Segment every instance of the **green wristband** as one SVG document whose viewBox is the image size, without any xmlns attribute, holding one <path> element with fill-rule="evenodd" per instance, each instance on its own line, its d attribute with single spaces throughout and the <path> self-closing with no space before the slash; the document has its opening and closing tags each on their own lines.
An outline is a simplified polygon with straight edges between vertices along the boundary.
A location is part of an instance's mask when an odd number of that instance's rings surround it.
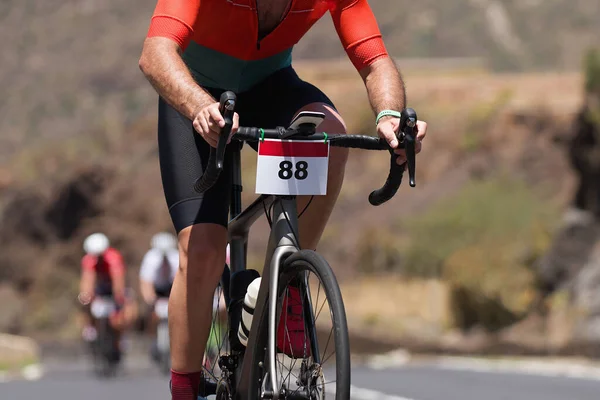
<svg viewBox="0 0 600 400">
<path fill-rule="evenodd" d="M 378 125 L 380 120 L 384 117 L 387 116 L 392 116 L 398 118 L 402 117 L 401 116 L 401 113 L 397 111 L 389 110 L 382 110 L 377 116 L 376 121 L 376 125 Z"/>
</svg>

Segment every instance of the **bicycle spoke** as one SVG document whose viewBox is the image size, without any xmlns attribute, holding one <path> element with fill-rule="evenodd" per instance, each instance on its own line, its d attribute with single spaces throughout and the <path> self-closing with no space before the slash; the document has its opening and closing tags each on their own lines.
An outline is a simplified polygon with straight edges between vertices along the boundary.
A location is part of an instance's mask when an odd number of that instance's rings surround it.
<svg viewBox="0 0 600 400">
<path fill-rule="evenodd" d="M 293 378 L 299 379 L 299 377 L 291 371 L 294 369 L 292 369 L 291 360 L 290 362 L 290 367 L 288 374 L 284 380 L 283 375 L 284 374 L 281 374 L 282 382 L 283 382 L 289 379 L 290 376 L 295 377 Z M 282 366 L 287 368 L 287 367 L 282 361 L 278 360 L 277 360 L 279 364 L 283 365 Z M 294 361 L 294 365 L 295 367 L 295 363 Z"/>
<path fill-rule="evenodd" d="M 326 351 L 330 342 L 331 336 L 332 338 L 333 329 L 333 327 L 330 331 L 326 345 L 321 358 L 323 359 L 325 357 L 326 353 Z M 321 365 L 325 363 L 325 362 L 329 357 L 324 360 L 321 361 Z M 334 354 L 333 352 L 332 354 Z"/>
<path fill-rule="evenodd" d="M 324 363 L 329 359 L 336 353 L 334 352 L 333 352 L 322 362 Z"/>
<path fill-rule="evenodd" d="M 327 303 L 326 298 L 319 310 L 315 318 L 315 320 L 318 319 L 319 315 L 321 314 L 322 310 L 326 303 L 326 301 Z"/>
<path fill-rule="evenodd" d="M 287 328 L 287 318 L 283 318 L 285 322 L 284 331 L 288 339 L 288 340 L 290 347 L 290 352 L 293 357 L 293 350 L 292 343 L 291 339 L 289 335 L 289 331 Z M 287 376 L 283 381 L 287 380 L 292 372 L 293 367 L 292 364 L 292 360 L 294 360 L 291 356 L 290 359 L 290 367 L 289 372 Z M 287 315 L 287 308 L 286 310 L 286 317 Z M 294 367 L 295 365 L 295 360 L 294 362 Z M 288 300 L 289 302 L 289 298 L 288 296 Z"/>
<path fill-rule="evenodd" d="M 318 281 L 319 285 L 317 291 L 317 296 L 315 304 L 318 304 L 319 302 L 319 298 L 320 294 L 321 284 L 320 280 Z M 316 317 L 313 318 L 316 319 Z M 313 321 L 314 323 L 314 320 Z"/>
<path fill-rule="evenodd" d="M 215 381 L 216 382 L 218 380 L 216 376 L 215 376 L 213 372 L 209 371 L 207 368 L 203 367 L 203 370 L 209 374 Z"/>
</svg>

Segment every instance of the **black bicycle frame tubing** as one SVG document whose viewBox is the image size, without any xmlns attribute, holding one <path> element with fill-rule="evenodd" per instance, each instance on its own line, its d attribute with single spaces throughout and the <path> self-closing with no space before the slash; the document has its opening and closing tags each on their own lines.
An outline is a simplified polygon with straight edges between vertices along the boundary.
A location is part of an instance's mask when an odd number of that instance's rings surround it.
<svg viewBox="0 0 600 400">
<path fill-rule="evenodd" d="M 299 249 L 296 200 L 292 197 L 287 198 L 268 196 L 264 199 L 273 199 L 273 221 L 266 253 L 261 283 L 253 316 L 253 320 L 243 361 L 236 390 L 236 400 L 243 400 L 249 396 L 250 382 L 258 379 L 257 368 L 258 362 L 264 360 L 256 360 L 257 341 L 268 338 L 269 344 L 264 354 L 272 360 L 264 365 L 264 368 L 274 365 L 273 354 L 269 354 L 269 349 L 273 349 L 275 344 L 276 324 L 276 313 L 270 312 L 275 306 L 277 301 L 277 285 L 280 272 L 279 268 L 283 263 L 284 258 Z M 229 229 L 239 232 L 247 232 L 248 227 L 256 220 L 249 211 L 245 218 L 239 220 L 238 225 Z M 263 205 L 254 201 L 255 208 Z M 265 321 L 265 312 L 270 317 Z M 271 380 L 277 379 L 270 373 Z M 274 393 L 274 398 L 278 398 L 278 393 Z M 247 210 L 238 217 L 243 216 Z M 268 295 L 273 293 L 273 297 Z M 270 381 L 269 386 L 273 385 Z"/>
</svg>

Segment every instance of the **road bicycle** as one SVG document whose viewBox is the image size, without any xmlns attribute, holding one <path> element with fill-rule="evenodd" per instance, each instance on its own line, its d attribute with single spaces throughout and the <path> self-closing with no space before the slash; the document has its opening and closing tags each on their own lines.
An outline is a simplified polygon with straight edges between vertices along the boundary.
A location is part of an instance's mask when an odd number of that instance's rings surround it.
<svg viewBox="0 0 600 400">
<path fill-rule="evenodd" d="M 335 275 L 326 260 L 315 251 L 302 249 L 298 240 L 298 219 L 296 195 L 322 194 L 326 184 L 329 146 L 390 151 L 390 168 L 388 178 L 383 186 L 369 195 L 369 202 L 377 207 L 393 197 L 401 184 L 404 171 L 407 166 L 411 188 L 415 186 L 415 142 L 417 115 L 413 109 L 406 109 L 402 111 L 398 138 L 406 153 L 407 163 L 398 166 L 395 154 L 384 139 L 370 136 L 339 134 L 316 133 L 317 126 L 325 118 L 323 113 L 301 112 L 287 128 L 268 129 L 241 127 L 231 136 L 230 149 L 232 153 L 232 188 L 228 232 L 230 247 L 230 264 L 224 271 L 220 286 L 227 311 L 228 326 L 222 336 L 225 346 L 219 346 L 218 362 L 204 368 L 199 392 L 201 397 L 216 395 L 217 400 L 296 399 L 320 400 L 326 398 L 349 400 L 351 371 L 348 329 L 342 297 Z M 246 269 L 249 229 L 264 211 L 271 229 L 255 307 L 250 310 L 243 302 L 243 295 L 249 282 L 259 276 L 256 271 Z M 213 186 L 223 169 L 225 151 L 232 127 L 236 98 L 233 92 L 224 92 L 220 99 L 220 110 L 226 122 L 216 147 L 212 149 L 204 172 L 196 182 L 195 190 L 201 194 Z M 244 142 L 258 144 L 257 192 L 262 194 L 242 212 L 241 194 L 242 190 L 240 152 Z M 238 334 L 242 308 L 252 315 L 251 327 L 243 333 L 248 336 L 246 346 L 240 343 Z M 216 312 L 213 321 L 223 318 Z M 317 321 L 323 315 L 325 322 Z"/>
<path fill-rule="evenodd" d="M 116 342 L 117 333 L 113 327 L 111 321 L 111 317 L 116 311 L 116 305 L 112 297 L 108 296 L 99 296 L 94 298 L 91 303 L 90 310 L 95 322 L 96 336 L 94 340 L 90 343 L 93 357 L 94 373 L 99 377 L 104 378 L 115 377 L 120 361 L 121 355 Z"/>
<path fill-rule="evenodd" d="M 159 296 L 154 303 L 154 313 L 156 316 L 157 321 L 156 330 L 156 343 L 154 344 L 156 353 L 155 360 L 161 372 L 166 375 L 170 372 L 171 368 L 170 357 L 170 344 L 168 322 L 168 297 Z"/>
</svg>

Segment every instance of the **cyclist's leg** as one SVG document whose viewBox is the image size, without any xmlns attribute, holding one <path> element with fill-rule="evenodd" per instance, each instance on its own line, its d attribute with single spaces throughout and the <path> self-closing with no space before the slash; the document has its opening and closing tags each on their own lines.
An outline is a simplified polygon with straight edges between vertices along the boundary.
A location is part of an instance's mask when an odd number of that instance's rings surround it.
<svg viewBox="0 0 600 400">
<path fill-rule="evenodd" d="M 201 223 L 185 228 L 179 233 L 180 253 L 180 266 L 173 285 L 169 303 L 169 320 L 171 340 L 172 368 L 178 372 L 191 372 L 200 371 L 202 367 L 202 357 L 208 337 L 212 314 L 212 302 L 213 294 L 221 275 L 218 266 L 223 264 L 225 256 L 224 252 L 227 239 L 226 230 L 222 225 Z"/>
<path fill-rule="evenodd" d="M 185 399 L 195 400 L 202 367 L 202 359 L 210 327 L 213 294 L 219 280 L 225 260 L 225 252 L 227 237 L 226 230 L 231 181 L 230 176 L 230 153 L 226 152 L 225 168 L 215 186 L 202 195 L 195 192 L 193 188 L 195 180 L 201 175 L 208 159 L 210 147 L 195 131 L 190 121 L 161 100 L 159 107 L 159 154 L 164 192 L 172 220 L 179 235 L 180 262 L 170 295 L 169 306 L 169 319 L 172 369 L 171 386 L 174 400 Z"/>
</svg>

